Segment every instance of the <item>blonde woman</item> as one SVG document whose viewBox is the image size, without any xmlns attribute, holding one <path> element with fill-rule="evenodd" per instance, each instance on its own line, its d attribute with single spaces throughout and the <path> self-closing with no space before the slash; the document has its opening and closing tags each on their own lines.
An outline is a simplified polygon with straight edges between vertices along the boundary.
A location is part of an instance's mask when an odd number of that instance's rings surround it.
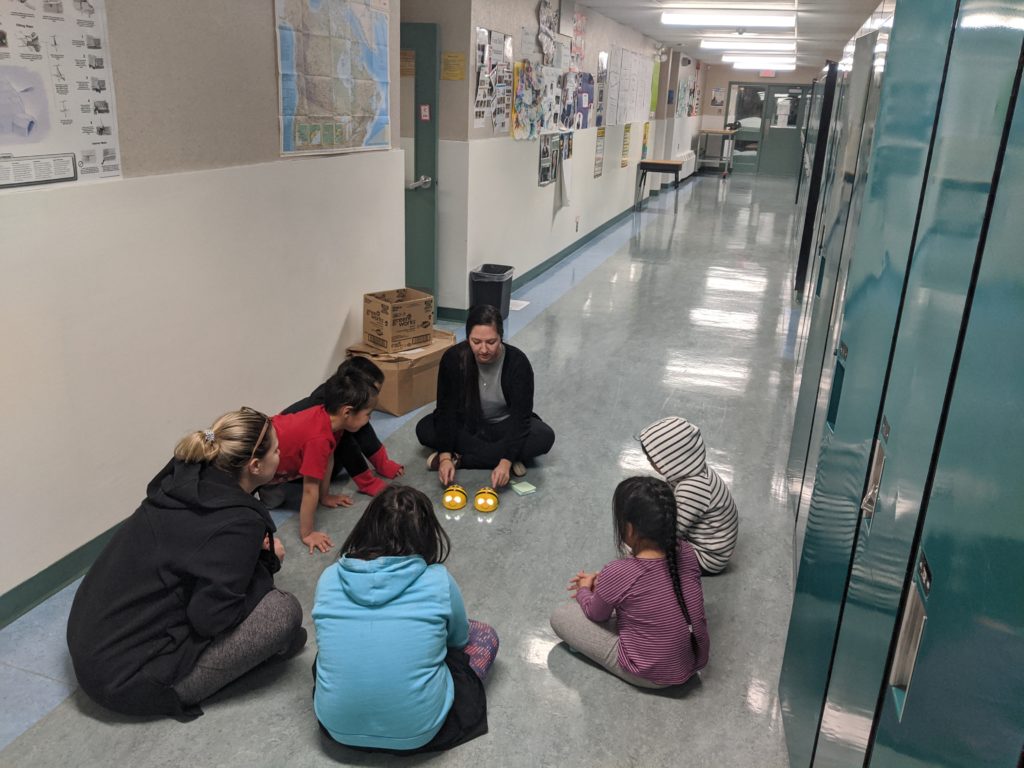
<svg viewBox="0 0 1024 768">
<path fill-rule="evenodd" d="M 222 415 L 209 429 L 195 431 L 178 442 L 173 458 L 150 483 L 143 504 L 120 527 L 79 586 L 70 614 L 66 636 L 76 674 L 83 690 L 100 705 L 125 714 L 199 715 L 198 703 L 266 659 L 294 655 L 306 644 L 301 607 L 294 596 L 274 588 L 273 575 L 279 568 L 285 549 L 273 536 L 275 526 L 265 506 L 252 493 L 273 477 L 279 462 L 278 439 L 269 417 L 251 408 Z"/>
</svg>

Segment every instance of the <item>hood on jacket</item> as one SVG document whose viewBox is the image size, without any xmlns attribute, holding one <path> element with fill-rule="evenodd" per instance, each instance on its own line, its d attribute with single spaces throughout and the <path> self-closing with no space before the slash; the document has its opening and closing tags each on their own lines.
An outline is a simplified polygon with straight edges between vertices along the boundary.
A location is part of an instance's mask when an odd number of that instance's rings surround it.
<svg viewBox="0 0 1024 768">
<path fill-rule="evenodd" d="M 418 556 L 393 556 L 379 557 L 373 560 L 365 560 L 344 556 L 340 559 L 336 570 L 341 587 L 349 598 L 357 604 L 370 607 L 383 605 L 395 599 L 413 584 L 428 567 L 424 559 Z"/>
<path fill-rule="evenodd" d="M 227 508 L 249 507 L 262 517 L 270 531 L 276 531 L 276 527 L 267 509 L 263 503 L 243 490 L 236 479 L 225 472 L 209 464 L 172 459 L 147 487 L 147 501 L 158 508 L 167 509 L 189 509 L 195 512 L 214 512 Z"/>
<path fill-rule="evenodd" d="M 666 480 L 673 485 L 686 478 L 703 473 L 706 469 L 706 450 L 699 428 L 680 417 L 670 416 L 659 420 L 645 427 L 639 434 L 639 440 L 643 449 L 649 460 L 658 472 L 665 476 Z"/>
</svg>

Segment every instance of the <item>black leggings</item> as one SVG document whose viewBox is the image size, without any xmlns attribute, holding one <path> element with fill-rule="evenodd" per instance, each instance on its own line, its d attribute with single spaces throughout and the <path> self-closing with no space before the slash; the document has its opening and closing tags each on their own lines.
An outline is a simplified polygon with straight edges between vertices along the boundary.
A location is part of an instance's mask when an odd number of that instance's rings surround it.
<svg viewBox="0 0 1024 768">
<path fill-rule="evenodd" d="M 472 469 L 494 469 L 503 457 L 514 461 L 525 461 L 547 453 L 551 448 L 555 439 L 554 430 L 534 414 L 530 420 L 529 433 L 518 455 L 513 457 L 504 457 L 503 452 L 504 440 L 511 425 L 511 418 L 494 424 L 485 422 L 475 434 L 460 425 L 453 451 L 460 456 L 459 466 Z M 421 419 L 416 428 L 417 437 L 421 444 L 435 450 L 451 450 L 451 446 L 440 446 L 437 439 L 436 411 Z"/>
<path fill-rule="evenodd" d="M 343 470 L 352 478 L 370 468 L 365 458 L 374 455 L 382 446 L 371 424 L 367 424 L 356 432 L 343 432 L 339 438 L 334 453 L 334 466 L 332 478 L 337 477 Z M 305 398 L 283 409 L 282 414 L 294 413 L 321 405 L 322 401 L 312 398 Z"/>
</svg>

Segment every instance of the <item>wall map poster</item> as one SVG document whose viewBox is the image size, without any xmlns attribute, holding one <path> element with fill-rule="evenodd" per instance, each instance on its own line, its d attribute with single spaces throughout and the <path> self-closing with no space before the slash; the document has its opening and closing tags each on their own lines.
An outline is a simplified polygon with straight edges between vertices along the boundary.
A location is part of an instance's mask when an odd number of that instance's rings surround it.
<svg viewBox="0 0 1024 768">
<path fill-rule="evenodd" d="M 107 26 L 105 0 L 35 0 L 31 2 L 8 2 L 0 5 L 0 189 L 117 178 L 122 176 Z"/>
<path fill-rule="evenodd" d="M 281 149 L 282 155 L 344 152 L 390 148 L 389 57 L 389 0 L 274 0 L 277 30 L 280 107 Z"/>
</svg>

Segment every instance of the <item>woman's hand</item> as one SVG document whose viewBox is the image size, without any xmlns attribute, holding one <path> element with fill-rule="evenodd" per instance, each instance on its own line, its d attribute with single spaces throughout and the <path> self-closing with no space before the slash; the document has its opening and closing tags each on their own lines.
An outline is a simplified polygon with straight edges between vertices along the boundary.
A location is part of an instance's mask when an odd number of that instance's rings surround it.
<svg viewBox="0 0 1024 768">
<path fill-rule="evenodd" d="M 344 494 L 326 494 L 320 498 L 320 504 L 325 507 L 334 508 L 341 506 L 347 507 L 351 506 L 355 503 L 353 498 Z"/>
<path fill-rule="evenodd" d="M 571 578 L 567 589 L 572 593 L 571 597 L 575 597 L 578 590 L 584 588 L 592 590 L 596 587 L 598 573 L 588 573 L 581 570 L 575 576 Z"/>
<path fill-rule="evenodd" d="M 454 461 L 450 454 L 442 454 L 439 459 L 438 474 L 441 484 L 446 487 L 454 482 L 456 469 Z"/>
<path fill-rule="evenodd" d="M 309 554 L 313 554 L 315 550 L 325 553 L 333 546 L 333 543 L 328 535 L 322 532 L 314 531 L 309 534 L 301 538 L 302 542 L 309 547 Z"/>
<path fill-rule="evenodd" d="M 511 462 L 507 459 L 501 459 L 498 464 L 492 472 L 491 477 L 491 486 L 496 489 L 506 486 L 509 482 L 511 467 Z"/>
</svg>

